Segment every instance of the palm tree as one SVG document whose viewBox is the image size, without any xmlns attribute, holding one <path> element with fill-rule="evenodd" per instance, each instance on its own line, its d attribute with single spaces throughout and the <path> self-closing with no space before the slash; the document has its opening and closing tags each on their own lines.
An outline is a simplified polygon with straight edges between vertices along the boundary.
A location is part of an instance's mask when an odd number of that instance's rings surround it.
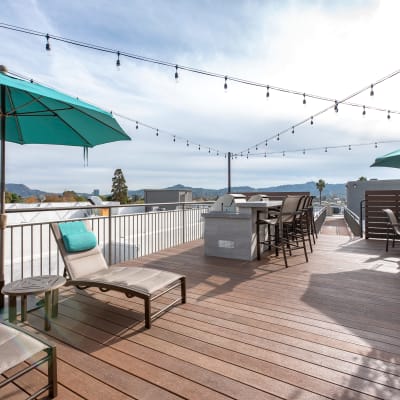
<svg viewBox="0 0 400 400">
<path fill-rule="evenodd" d="M 326 185 L 325 181 L 322 179 L 318 179 L 320 180 L 316 183 L 316 187 L 319 191 L 320 197 L 320 205 L 321 203 L 321 198 L 322 192 Z"/>
</svg>

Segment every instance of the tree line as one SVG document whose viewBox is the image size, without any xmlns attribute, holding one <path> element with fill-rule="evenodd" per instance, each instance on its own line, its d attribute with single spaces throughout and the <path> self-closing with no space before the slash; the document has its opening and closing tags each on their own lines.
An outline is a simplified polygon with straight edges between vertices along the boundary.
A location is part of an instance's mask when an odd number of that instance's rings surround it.
<svg viewBox="0 0 400 400">
<path fill-rule="evenodd" d="M 76 202 L 87 201 L 87 198 L 71 190 L 67 190 L 60 194 L 47 194 L 42 197 L 32 196 L 24 198 L 15 193 L 9 192 L 5 192 L 5 203 L 28 203 L 51 202 L 51 203 L 58 202 Z M 129 199 L 128 192 L 128 187 L 123 173 L 121 169 L 116 169 L 112 181 L 111 196 L 101 196 L 103 200 L 119 201 L 122 204 L 127 204 L 132 200 L 136 201 L 136 195 L 134 199 Z"/>
</svg>

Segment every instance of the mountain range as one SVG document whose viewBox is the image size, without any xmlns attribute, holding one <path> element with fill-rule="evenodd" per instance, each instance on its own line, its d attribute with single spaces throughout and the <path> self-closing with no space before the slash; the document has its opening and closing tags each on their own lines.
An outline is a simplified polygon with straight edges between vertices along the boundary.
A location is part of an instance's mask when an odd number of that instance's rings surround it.
<svg viewBox="0 0 400 400">
<path fill-rule="evenodd" d="M 319 196 L 319 192 L 316 187 L 316 182 L 312 181 L 300 184 L 295 184 L 283 185 L 271 187 L 255 188 L 248 186 L 231 187 L 231 192 L 235 193 L 250 192 L 290 192 L 299 191 L 310 192 L 311 195 Z M 201 198 L 206 199 L 214 199 L 226 193 L 227 193 L 227 188 L 216 189 L 196 188 L 179 184 L 165 188 L 168 189 L 180 190 L 187 189 L 192 190 L 193 199 L 197 199 Z M 37 197 L 48 194 L 42 190 L 32 189 L 23 184 L 15 184 L 11 183 L 6 185 L 6 191 L 18 194 L 22 197 L 36 196 Z M 340 183 L 336 184 L 331 184 L 327 183 L 323 191 L 323 195 L 329 197 L 346 197 L 346 191 L 345 184 Z M 133 196 L 144 197 L 144 189 L 138 190 L 129 190 L 128 192 L 129 196 Z M 79 193 L 80 195 L 88 197 L 91 194 Z"/>
</svg>

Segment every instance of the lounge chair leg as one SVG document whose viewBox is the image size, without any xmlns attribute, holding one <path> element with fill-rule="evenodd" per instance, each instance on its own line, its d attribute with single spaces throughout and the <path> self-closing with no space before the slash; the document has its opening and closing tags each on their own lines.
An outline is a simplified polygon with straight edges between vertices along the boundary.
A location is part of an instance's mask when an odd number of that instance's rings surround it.
<svg viewBox="0 0 400 400">
<path fill-rule="evenodd" d="M 144 299 L 145 313 L 145 327 L 148 329 L 152 328 L 151 327 L 151 307 L 150 298 L 146 298 Z"/>
<path fill-rule="evenodd" d="M 51 348 L 50 347 L 49 351 L 48 372 L 49 396 L 50 398 L 54 398 L 56 397 L 58 393 L 57 382 L 57 363 L 56 348 L 55 346 Z"/>
<path fill-rule="evenodd" d="M 186 303 L 186 279 L 187 278 L 184 277 L 180 278 L 181 282 L 181 292 L 182 304 Z"/>
</svg>

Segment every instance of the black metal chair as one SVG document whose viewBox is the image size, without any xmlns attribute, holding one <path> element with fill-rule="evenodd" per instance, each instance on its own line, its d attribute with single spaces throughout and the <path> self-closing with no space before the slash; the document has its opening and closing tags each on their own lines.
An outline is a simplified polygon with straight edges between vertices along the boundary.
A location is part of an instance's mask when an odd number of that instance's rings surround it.
<svg viewBox="0 0 400 400">
<path fill-rule="evenodd" d="M 259 211 L 256 222 L 257 244 L 257 258 L 261 260 L 261 246 L 267 246 L 270 251 L 273 247 L 277 256 L 279 255 L 279 250 L 281 250 L 284 258 L 285 267 L 288 267 L 287 256 L 287 250 L 291 256 L 293 249 L 303 249 L 307 263 L 308 259 L 303 231 L 299 229 L 297 219 L 304 211 L 299 209 L 303 201 L 303 196 L 287 196 L 283 201 L 279 214 L 273 218 L 262 218 Z M 267 227 L 267 237 L 265 233 L 264 229 L 261 237 L 260 229 Z"/>
<path fill-rule="evenodd" d="M 37 398 L 41 394 L 48 390 L 50 399 L 57 397 L 57 368 L 56 347 L 48 342 L 11 324 L 3 322 L 0 325 L 0 374 L 4 374 L 9 370 L 43 351 L 47 354 L 38 360 L 31 363 L 0 382 L 0 389 L 13 382 L 18 378 L 45 363 L 48 362 L 48 380 L 47 384 L 39 389 L 28 397 L 28 400 Z"/>
</svg>

